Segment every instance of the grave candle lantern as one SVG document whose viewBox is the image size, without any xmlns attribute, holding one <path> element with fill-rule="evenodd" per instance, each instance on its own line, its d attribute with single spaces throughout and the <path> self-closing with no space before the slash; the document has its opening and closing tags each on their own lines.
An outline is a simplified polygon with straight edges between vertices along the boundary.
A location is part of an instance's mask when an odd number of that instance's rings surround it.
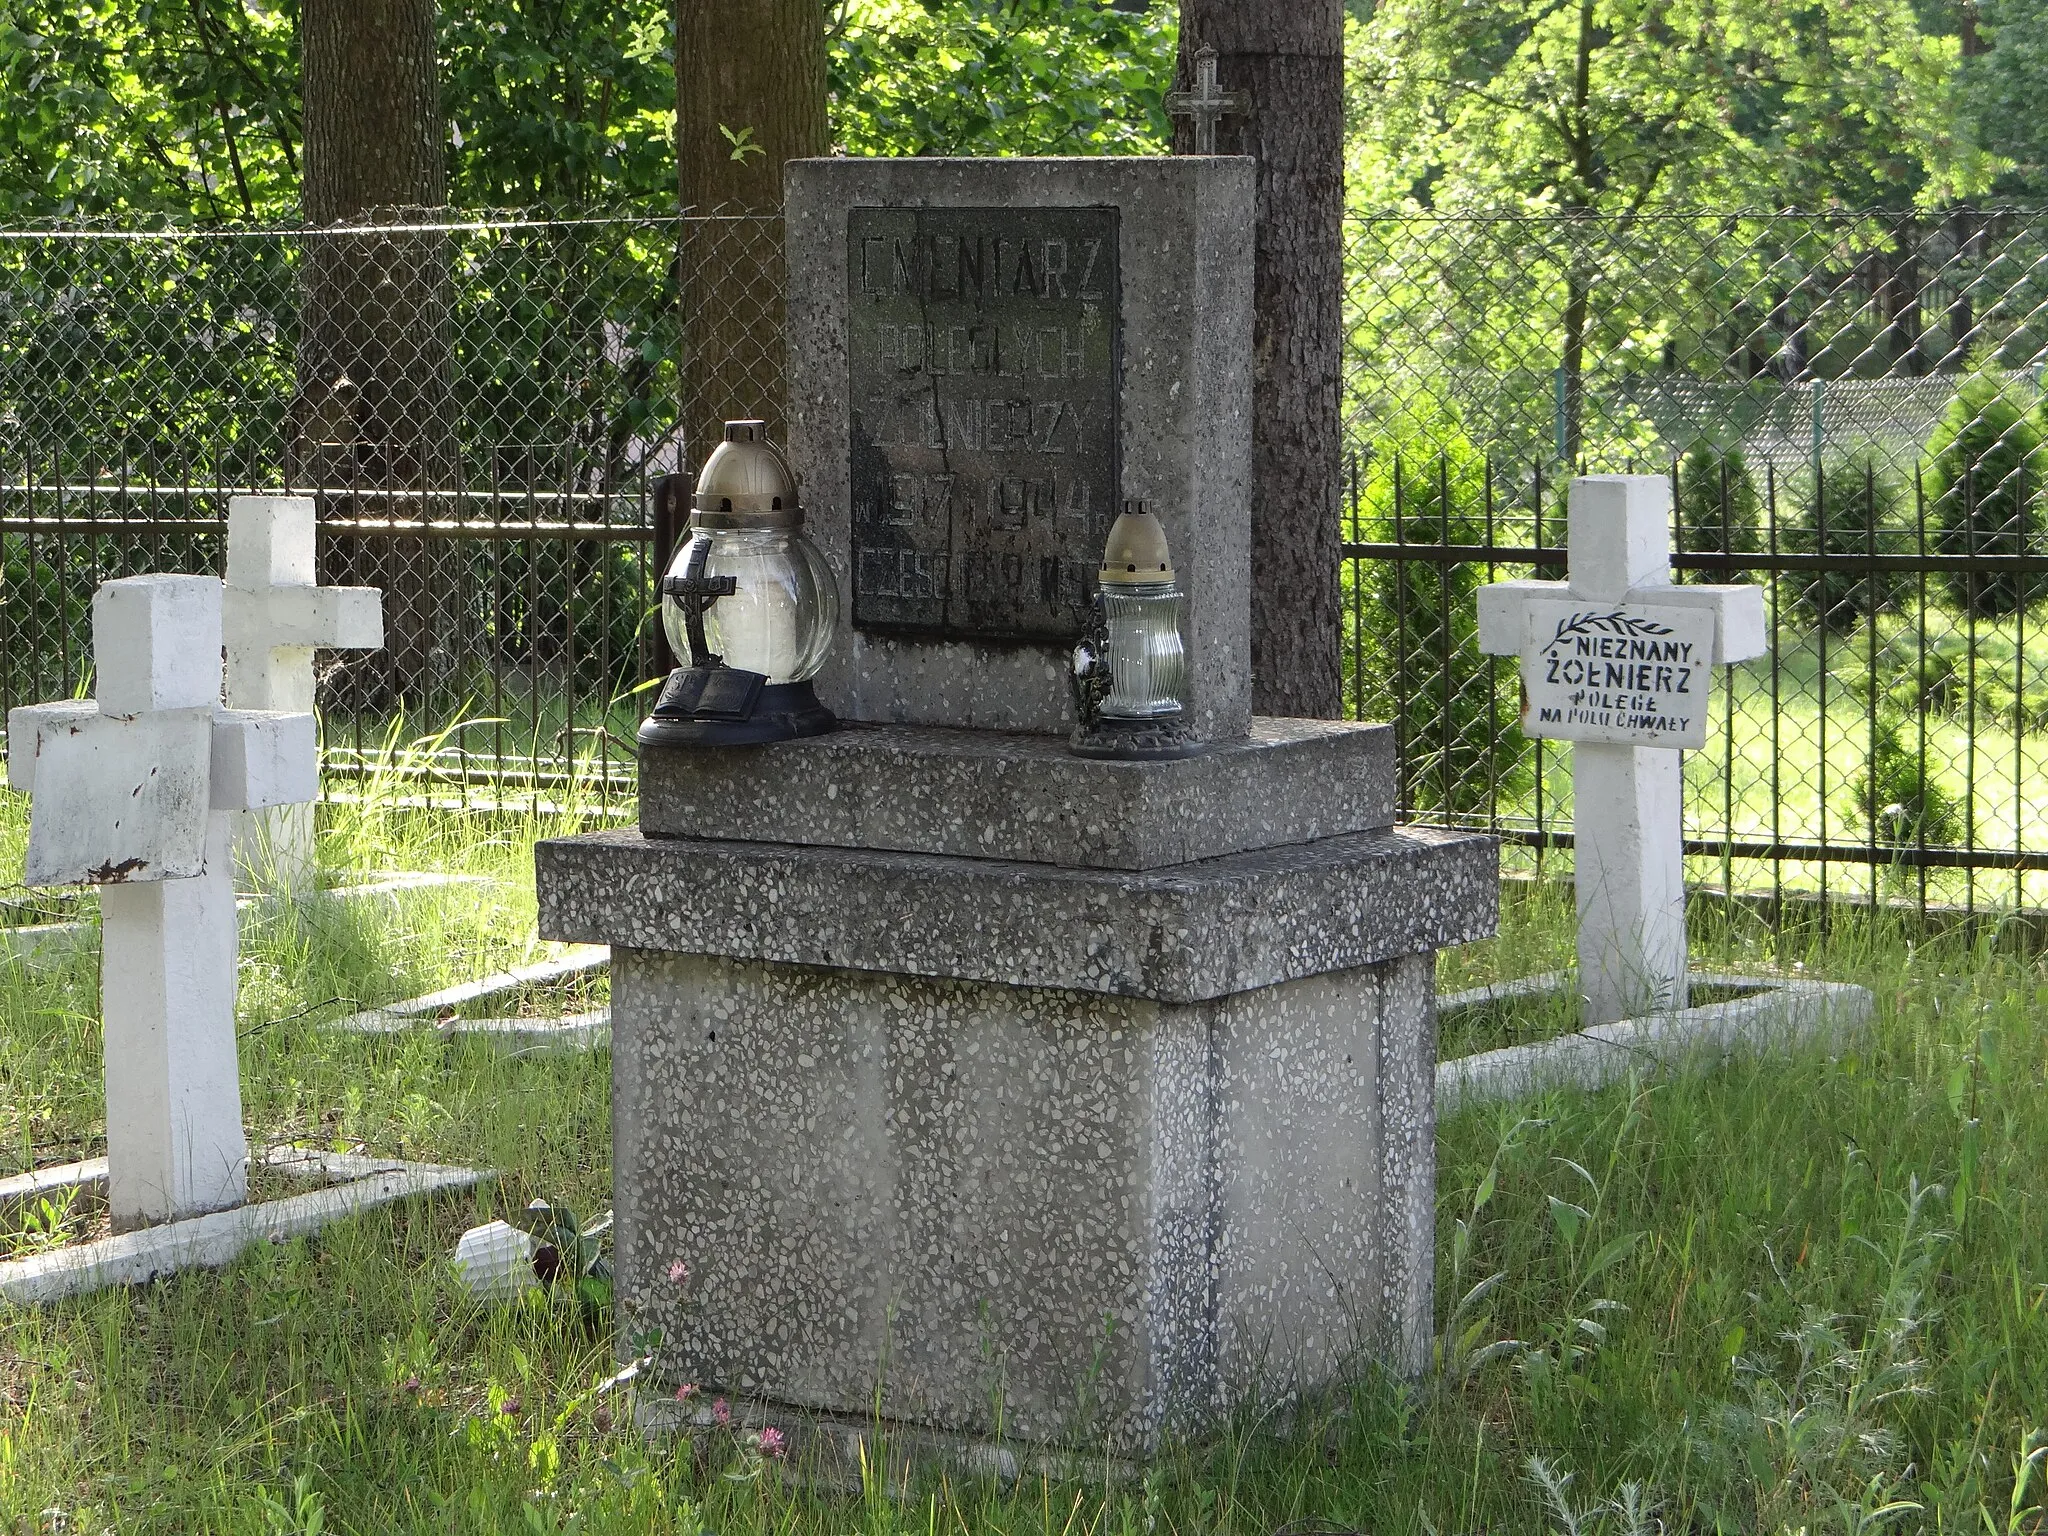
<svg viewBox="0 0 2048 1536">
<path fill-rule="evenodd" d="M 822 666 L 837 619 L 838 595 L 830 567 L 805 532 L 794 479 L 759 421 L 733 421 L 697 476 L 687 537 L 660 581 L 663 622 L 673 650 L 689 660 L 671 674 L 638 738 L 642 746 L 688 746 L 762 743 L 820 734 L 836 728 L 836 719 L 817 701 L 811 680 Z"/>
<path fill-rule="evenodd" d="M 1189 665 L 1181 626 L 1185 599 L 1175 579 L 1163 526 L 1141 501 L 1127 500 L 1109 535 L 1099 573 L 1094 623 L 1072 654 L 1072 675 L 1078 721 L 1069 749 L 1082 756 L 1125 759 L 1180 758 L 1202 751 L 1185 722 Z"/>
</svg>

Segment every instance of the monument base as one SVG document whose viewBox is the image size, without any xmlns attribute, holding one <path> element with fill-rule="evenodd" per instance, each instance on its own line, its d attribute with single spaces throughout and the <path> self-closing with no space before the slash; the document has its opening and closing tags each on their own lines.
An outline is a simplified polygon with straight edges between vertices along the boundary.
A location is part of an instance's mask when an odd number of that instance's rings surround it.
<svg viewBox="0 0 2048 1536">
<path fill-rule="evenodd" d="M 1204 1424 L 1232 1401 L 1323 1386 L 1369 1358 L 1411 1375 L 1428 1363 L 1433 1239 L 1433 958 L 1424 954 L 1192 1004 L 617 948 L 613 962 L 616 1283 L 634 1329 L 659 1329 L 661 1377 L 823 1411 L 1143 1454 L 1168 1427 Z"/>
<path fill-rule="evenodd" d="M 1072 1445 L 1101 1456 L 1147 1456 L 1170 1431 L 1208 1426 L 1234 1404 L 1314 1390 L 1367 1363 L 1418 1373 L 1428 1362 L 1433 1264 L 1434 951 L 1493 932 L 1498 890 L 1494 841 L 1462 831 L 1391 827 L 1391 744 L 1383 728 L 1263 721 L 1250 738 L 1180 762 L 1077 759 L 1060 739 L 867 726 L 759 753 L 648 754 L 642 781 L 642 824 L 694 835 L 606 832 L 541 843 L 536 852 L 541 934 L 612 947 L 616 1276 L 624 1329 L 662 1335 L 653 1374 L 668 1385 L 956 1435 Z"/>
</svg>

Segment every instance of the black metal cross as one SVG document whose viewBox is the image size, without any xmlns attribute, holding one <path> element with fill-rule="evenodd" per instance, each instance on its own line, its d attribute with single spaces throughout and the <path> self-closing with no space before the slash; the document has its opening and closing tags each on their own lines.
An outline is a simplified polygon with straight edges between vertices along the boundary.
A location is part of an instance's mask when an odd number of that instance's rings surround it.
<svg viewBox="0 0 2048 1536">
<path fill-rule="evenodd" d="M 1189 117 L 1193 120 L 1196 154 L 1214 156 L 1217 121 L 1225 115 L 1247 115 L 1252 108 L 1249 92 L 1219 90 L 1217 79 L 1217 53 L 1213 47 L 1204 46 L 1195 53 L 1195 88 L 1191 91 L 1172 90 L 1165 97 L 1165 109 L 1169 115 Z"/>
<path fill-rule="evenodd" d="M 694 668 L 716 667 L 722 663 L 722 658 L 709 652 L 703 621 L 704 612 L 720 597 L 735 595 L 737 579 L 731 575 L 707 577 L 702 574 L 708 548 L 700 545 L 692 549 L 683 576 L 665 576 L 660 583 L 661 596 L 675 599 L 684 610 L 690 653 L 690 665 Z"/>
</svg>

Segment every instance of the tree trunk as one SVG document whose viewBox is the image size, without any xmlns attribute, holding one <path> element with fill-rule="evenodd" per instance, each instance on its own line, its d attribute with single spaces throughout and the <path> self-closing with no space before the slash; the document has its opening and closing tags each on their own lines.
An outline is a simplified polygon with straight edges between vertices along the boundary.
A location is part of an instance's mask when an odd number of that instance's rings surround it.
<svg viewBox="0 0 2048 1536">
<path fill-rule="evenodd" d="M 322 495 L 322 516 L 407 520 L 446 514 L 445 502 L 422 493 L 453 489 L 458 472 L 451 394 L 450 265 L 446 235 L 377 228 L 440 214 L 447 195 L 433 0 L 303 0 L 300 23 L 304 127 L 302 211 L 309 226 L 301 265 L 304 289 L 293 478 L 340 494 Z M 350 668 L 360 703 L 418 697 L 444 669 L 453 616 L 451 554 L 433 540 L 378 535 L 325 541 L 327 579 L 383 588 L 386 650 Z"/>
<path fill-rule="evenodd" d="M 723 420 L 738 416 L 767 420 L 772 439 L 783 440 L 785 417 L 781 229 L 764 216 L 780 212 L 784 162 L 829 153 L 824 6 L 817 0 L 677 0 L 676 56 L 678 181 L 681 206 L 686 216 L 678 273 L 683 306 L 682 419 L 686 463 L 693 469 L 720 439 Z"/>
<path fill-rule="evenodd" d="M 1250 116 L 1225 118 L 1218 127 L 1217 152 L 1256 158 L 1251 640 L 1254 710 L 1266 716 L 1335 717 L 1342 712 L 1339 492 L 1342 460 L 1339 398 L 1342 354 L 1342 0 L 1182 0 L 1178 85 L 1192 88 L 1194 52 L 1205 45 L 1217 50 L 1219 85 L 1251 94 Z M 1175 153 L 1193 152 L 1193 125 L 1184 119 L 1175 124 Z"/>
<path fill-rule="evenodd" d="M 1590 307 L 1591 281 L 1575 252 L 1567 272 L 1567 293 L 1564 317 L 1564 334 L 1560 365 L 1562 384 L 1559 447 L 1566 474 L 1576 474 L 1583 455 L 1584 411 L 1584 353 Z"/>
<path fill-rule="evenodd" d="M 1936 367 L 1940 372 L 1961 372 L 1967 365 L 1967 355 L 1975 334 L 1974 281 L 1983 247 L 1974 209 L 1955 209 L 1948 214 L 1954 245 L 1953 265 L 1954 286 L 1945 320 L 1947 335 L 1944 353 Z"/>
</svg>

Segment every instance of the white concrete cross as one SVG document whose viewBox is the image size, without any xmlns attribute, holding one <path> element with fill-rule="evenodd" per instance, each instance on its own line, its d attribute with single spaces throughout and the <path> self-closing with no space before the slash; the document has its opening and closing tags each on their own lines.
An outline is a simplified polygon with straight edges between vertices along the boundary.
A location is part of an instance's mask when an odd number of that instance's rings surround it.
<svg viewBox="0 0 2048 1536">
<path fill-rule="evenodd" d="M 234 709 L 309 713 L 314 707 L 314 649 L 376 649 L 384 643 L 379 589 L 317 586 L 315 562 L 315 503 L 311 497 L 244 495 L 230 498 L 224 620 L 227 704 Z M 266 883 L 289 887 L 302 883 L 314 867 L 313 805 L 294 804 L 248 815 L 236 838 L 240 861 Z"/>
<path fill-rule="evenodd" d="M 238 937 L 232 849 L 233 818 L 240 811 L 311 801 L 318 789 L 311 713 L 242 712 L 221 707 L 222 583 L 208 576 L 148 575 L 109 581 L 94 596 L 93 613 L 96 698 L 16 708 L 8 716 L 8 782 L 32 795 L 26 882 L 31 885 L 97 884 L 102 890 L 102 999 L 111 1217 L 117 1230 L 239 1205 L 246 1196 L 247 1146 L 242 1123 L 235 1030 Z"/>
<path fill-rule="evenodd" d="M 1712 668 L 1764 654 L 1766 638 L 1761 588 L 1750 585 L 1672 585 L 1669 566 L 1670 483 L 1662 476 L 1598 475 L 1573 480 L 1568 511 L 1569 580 L 1496 582 L 1479 590 L 1479 643 L 1483 652 L 1521 657 L 1524 732 L 1533 736 L 1572 740 L 1579 964 L 1583 1022 L 1587 1027 L 1687 1005 L 1681 748 L 1703 746 Z"/>
</svg>

